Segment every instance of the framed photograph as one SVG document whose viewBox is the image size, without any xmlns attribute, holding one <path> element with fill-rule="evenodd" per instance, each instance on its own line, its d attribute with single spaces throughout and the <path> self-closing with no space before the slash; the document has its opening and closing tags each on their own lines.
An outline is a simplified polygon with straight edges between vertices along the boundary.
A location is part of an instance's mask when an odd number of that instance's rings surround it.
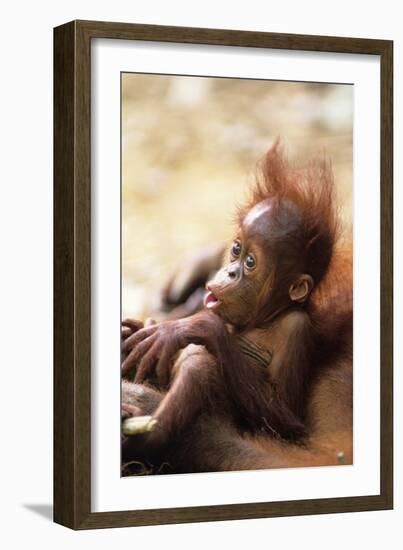
<svg viewBox="0 0 403 550">
<path fill-rule="evenodd" d="M 393 508 L 392 325 L 393 42 L 380 40 L 82 21 L 74 21 L 54 29 L 54 521 L 74 529 L 83 529 L 389 509 Z"/>
</svg>

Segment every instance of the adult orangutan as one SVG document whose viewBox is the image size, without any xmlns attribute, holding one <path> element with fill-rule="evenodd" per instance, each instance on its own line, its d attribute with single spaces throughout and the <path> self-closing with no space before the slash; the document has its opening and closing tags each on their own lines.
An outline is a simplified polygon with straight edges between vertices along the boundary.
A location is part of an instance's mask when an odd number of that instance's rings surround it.
<svg viewBox="0 0 403 550">
<path fill-rule="evenodd" d="M 203 311 L 179 320 L 171 320 L 145 327 L 138 321 L 124 321 L 122 374 L 128 378 L 135 372 L 134 382 L 123 380 L 123 460 L 142 456 L 151 462 L 166 460 L 178 471 L 210 471 L 346 463 L 352 462 L 352 383 L 351 338 L 352 332 L 351 283 L 348 250 L 347 261 L 337 261 L 336 246 L 339 234 L 339 224 L 334 197 L 333 177 L 328 161 L 313 162 L 304 168 L 293 168 L 285 158 L 278 142 L 267 152 L 262 165 L 262 173 L 252 192 L 250 200 L 238 213 L 238 226 L 224 266 L 207 285 Z"/>
</svg>

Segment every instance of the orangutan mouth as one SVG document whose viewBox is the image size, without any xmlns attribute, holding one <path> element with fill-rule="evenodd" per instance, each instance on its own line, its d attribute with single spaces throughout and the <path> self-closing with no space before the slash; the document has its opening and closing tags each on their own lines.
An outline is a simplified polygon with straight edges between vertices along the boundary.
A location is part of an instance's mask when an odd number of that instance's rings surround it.
<svg viewBox="0 0 403 550">
<path fill-rule="evenodd" d="M 215 295 L 209 287 L 207 287 L 207 292 L 204 297 L 204 306 L 208 309 L 212 309 L 218 307 L 221 303 L 220 301 Z"/>
</svg>

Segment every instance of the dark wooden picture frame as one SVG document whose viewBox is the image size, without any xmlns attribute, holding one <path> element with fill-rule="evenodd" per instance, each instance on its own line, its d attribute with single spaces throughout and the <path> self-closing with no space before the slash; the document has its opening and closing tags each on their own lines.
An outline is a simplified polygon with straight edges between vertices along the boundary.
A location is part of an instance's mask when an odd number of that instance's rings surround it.
<svg viewBox="0 0 403 550">
<path fill-rule="evenodd" d="M 84 21 L 73 21 L 54 29 L 54 294 L 54 521 L 74 529 L 83 529 L 300 515 L 389 509 L 393 508 L 393 325 L 393 278 L 393 240 L 392 230 L 393 180 L 393 42 L 381 40 L 299 35 Z M 91 340 L 91 266 L 90 125 L 91 42 L 92 38 L 104 38 L 294 50 L 363 54 L 380 56 L 381 74 L 381 205 L 381 368 L 381 466 L 379 495 L 273 502 L 93 513 L 90 506 L 91 448 L 90 350 Z"/>
</svg>

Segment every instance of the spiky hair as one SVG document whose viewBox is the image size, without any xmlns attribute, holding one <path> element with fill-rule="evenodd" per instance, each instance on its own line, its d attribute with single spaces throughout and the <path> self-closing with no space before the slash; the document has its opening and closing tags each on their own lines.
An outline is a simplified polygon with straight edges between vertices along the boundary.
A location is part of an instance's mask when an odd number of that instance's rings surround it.
<svg viewBox="0 0 403 550">
<path fill-rule="evenodd" d="M 294 166 L 287 159 L 280 141 L 278 139 L 261 161 L 255 183 L 246 204 L 237 210 L 240 224 L 250 209 L 260 202 L 270 200 L 272 206 L 270 216 L 283 226 L 281 233 L 284 247 L 291 245 L 298 257 L 298 262 L 304 270 L 312 276 L 316 284 L 322 280 L 329 266 L 339 231 L 338 217 L 334 194 L 334 180 L 330 161 L 325 157 L 313 160 L 304 166 Z M 267 235 L 269 242 L 272 235 Z M 289 229 L 285 226 L 289 222 Z"/>
</svg>

